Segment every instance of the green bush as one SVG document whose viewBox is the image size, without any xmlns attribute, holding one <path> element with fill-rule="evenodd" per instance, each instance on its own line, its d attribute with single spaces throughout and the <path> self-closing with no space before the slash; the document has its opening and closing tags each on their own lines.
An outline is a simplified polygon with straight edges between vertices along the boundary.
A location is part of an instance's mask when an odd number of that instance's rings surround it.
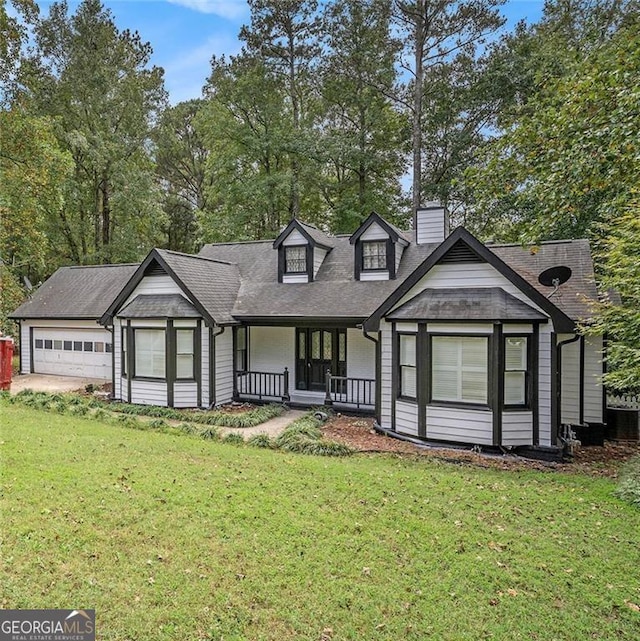
<svg viewBox="0 0 640 641">
<path fill-rule="evenodd" d="M 276 447 L 284 451 L 323 456 L 347 456 L 352 454 L 353 450 L 345 445 L 332 441 L 323 438 L 322 432 L 319 428 L 320 422 L 310 413 L 288 426 L 275 440 Z"/>
<path fill-rule="evenodd" d="M 247 440 L 247 444 L 254 447 L 267 448 L 272 448 L 273 444 L 268 434 L 262 433 L 254 435 Z"/>
<path fill-rule="evenodd" d="M 231 432 L 225 435 L 222 440 L 225 443 L 236 445 L 244 445 L 245 443 L 244 438 L 239 434 Z"/>
<path fill-rule="evenodd" d="M 638 455 L 628 461 L 620 471 L 618 487 L 615 493 L 618 497 L 640 509 L 640 455 Z"/>
<path fill-rule="evenodd" d="M 198 434 L 202 438 L 206 440 L 220 440 L 220 435 L 219 431 L 215 426 L 210 426 L 200 430 Z"/>
</svg>

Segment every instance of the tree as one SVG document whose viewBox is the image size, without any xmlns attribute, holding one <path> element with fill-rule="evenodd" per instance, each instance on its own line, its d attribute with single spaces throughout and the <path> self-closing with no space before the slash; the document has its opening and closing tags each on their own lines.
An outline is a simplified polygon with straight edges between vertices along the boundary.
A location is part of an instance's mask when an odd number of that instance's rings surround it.
<svg viewBox="0 0 640 641">
<path fill-rule="evenodd" d="M 166 245 L 169 249 L 188 252 L 194 250 L 197 230 L 196 216 L 198 211 L 207 210 L 207 191 L 212 182 L 205 175 L 205 167 L 209 152 L 205 147 L 195 125 L 196 118 L 203 104 L 203 100 L 191 100 L 179 104 L 164 111 L 154 132 L 156 172 L 163 195 L 163 209 L 166 215 L 166 222 L 163 228 L 166 238 Z"/>
<path fill-rule="evenodd" d="M 548 84 L 545 90 L 530 98 L 525 109 L 506 133 L 488 143 L 484 163 L 468 172 L 467 181 L 475 197 L 474 214 L 468 221 L 473 230 L 501 239 L 536 241 L 540 239 L 589 237 L 598 241 L 621 209 L 629 203 L 640 174 L 640 121 L 637 114 L 640 101 L 640 42 L 637 19 L 620 29 L 612 38 L 593 50 L 583 62 L 575 65 L 571 74 Z"/>
<path fill-rule="evenodd" d="M 38 14 L 38 7 L 34 0 L 11 0 L 13 11 L 7 12 L 7 0 L 0 0 L 0 103 L 6 103 L 10 96 L 9 86 L 14 79 L 16 69 L 21 57 L 21 51 L 28 38 L 28 26 L 34 23 Z"/>
<path fill-rule="evenodd" d="M 312 81 L 315 60 L 320 51 L 317 40 L 319 24 L 317 13 L 317 0 L 248 0 L 251 11 L 251 24 L 240 29 L 240 38 L 246 42 L 249 55 L 260 57 L 264 65 L 264 71 L 282 82 L 282 89 L 287 98 L 288 108 L 285 112 L 289 117 L 292 131 L 289 152 L 291 166 L 289 216 L 297 216 L 300 212 L 301 185 L 304 161 L 309 155 L 308 135 L 311 130 L 314 112 L 313 105 L 315 93 Z"/>
<path fill-rule="evenodd" d="M 386 216 L 395 217 L 400 196 L 399 179 L 403 171 L 403 120 L 380 87 L 390 88 L 397 77 L 394 66 L 395 46 L 389 34 L 390 22 L 390 0 L 336 0 L 325 9 L 325 55 L 319 69 L 322 85 L 322 146 L 325 161 L 323 195 L 330 209 L 330 226 L 333 232 L 350 232 L 375 209 Z"/>
<path fill-rule="evenodd" d="M 70 18 L 66 2 L 53 3 L 47 18 L 39 23 L 35 31 L 35 52 L 20 71 L 25 90 L 40 114 L 55 117 L 57 135 L 60 142 L 72 155 L 75 167 L 65 195 L 68 206 L 58 212 L 56 243 L 60 246 L 62 260 L 84 263 L 136 260 L 150 245 L 155 244 L 157 223 L 162 217 L 148 149 L 151 124 L 166 101 L 161 69 L 148 67 L 151 51 L 150 45 L 143 43 L 137 33 L 118 31 L 108 10 L 104 9 L 98 0 L 84 0 Z"/>
<path fill-rule="evenodd" d="M 424 126 L 432 116 L 432 111 L 424 108 L 443 97 L 441 83 L 431 84 L 430 79 L 434 74 L 441 79 L 446 76 L 442 69 L 452 65 L 460 67 L 460 59 L 475 57 L 477 47 L 483 44 L 488 35 L 496 31 L 504 22 L 497 9 L 505 0 L 394 0 L 396 24 L 405 48 L 401 60 L 401 66 L 409 80 L 402 84 L 396 94 L 396 100 L 406 108 L 411 117 L 412 179 L 412 206 L 414 210 L 420 205 L 424 195 L 423 184 L 423 155 L 425 151 Z"/>
<path fill-rule="evenodd" d="M 635 189 L 632 199 L 615 219 L 598 255 L 599 262 L 607 267 L 601 273 L 599 285 L 602 291 L 615 292 L 604 301 L 595 306 L 595 316 L 592 323 L 584 326 L 582 330 L 589 334 L 607 335 L 608 345 L 606 356 L 607 372 L 604 377 L 604 382 L 608 387 L 621 393 L 640 393 L 640 191 Z"/>
<path fill-rule="evenodd" d="M 196 128 L 209 152 L 205 174 L 209 186 L 206 191 L 207 208 L 197 214 L 203 238 L 207 241 L 254 239 L 272 236 L 289 217 L 291 189 L 291 165 L 289 155 L 292 131 L 281 115 L 287 111 L 286 97 L 278 80 L 266 70 L 262 59 L 244 52 L 228 61 L 224 58 L 212 60 L 212 72 L 206 88 L 207 99 L 196 121 Z"/>
</svg>

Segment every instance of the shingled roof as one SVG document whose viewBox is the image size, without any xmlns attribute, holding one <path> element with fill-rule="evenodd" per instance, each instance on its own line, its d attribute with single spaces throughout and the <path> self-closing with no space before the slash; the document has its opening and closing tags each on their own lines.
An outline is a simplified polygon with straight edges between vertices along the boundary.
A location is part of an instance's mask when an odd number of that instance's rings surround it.
<svg viewBox="0 0 640 641">
<path fill-rule="evenodd" d="M 592 258 L 588 239 L 548 241 L 529 248 L 514 244 L 487 244 L 489 249 L 517 272 L 543 295 L 548 297 L 552 293 L 553 288 L 542 286 L 538 280 L 539 273 L 549 268 L 562 265 L 570 268 L 572 272 L 571 278 L 559 287 L 556 293 L 551 296 L 550 300 L 572 319 L 585 321 L 592 317 L 593 313 L 592 305 L 598 298 Z"/>
<path fill-rule="evenodd" d="M 354 278 L 354 252 L 348 236 L 338 236 L 332 238 L 333 250 L 327 254 L 312 283 L 278 283 L 278 256 L 270 241 L 205 245 L 199 255 L 215 258 L 237 264 L 243 279 L 232 314 L 240 319 L 262 318 L 315 319 L 341 319 L 359 322 L 369 316 L 386 296 L 432 252 L 435 245 L 410 245 L 404 250 L 396 280 L 378 281 L 359 281 Z"/>
<path fill-rule="evenodd" d="M 100 319 L 100 323 L 107 324 L 111 322 L 111 317 L 118 312 L 144 277 L 148 269 L 157 265 L 170 276 L 182 290 L 185 296 L 208 321 L 221 325 L 236 323 L 231 313 L 240 285 L 240 273 L 237 266 L 223 261 L 161 249 L 153 249 L 131 277 L 117 297 L 109 306 Z"/>
<path fill-rule="evenodd" d="M 66 319 L 97 319 L 101 317 L 138 267 L 138 264 L 122 264 L 118 265 L 82 266 L 63 267 L 59 269 L 43 284 L 36 290 L 30 298 L 13 312 L 9 317 L 17 319 L 39 318 Z"/>
<path fill-rule="evenodd" d="M 277 283 L 277 252 L 272 249 L 272 241 L 208 244 L 202 248 L 200 255 L 233 263 L 238 266 L 242 281 L 232 314 L 239 319 L 270 318 L 328 318 L 357 320 L 368 318 L 382 303 L 439 245 L 435 244 L 415 245 L 413 232 L 404 232 L 411 243 L 403 252 L 396 279 L 387 281 L 356 281 L 353 274 L 354 254 L 347 235 L 332 238 L 334 248 L 325 258 L 313 282 L 300 284 Z M 491 245 L 487 248 L 544 296 L 548 296 L 552 291 L 538 282 L 539 273 L 550 267 L 562 264 L 571 268 L 572 276 L 549 300 L 569 317 L 575 320 L 587 320 L 591 315 L 588 299 L 595 299 L 597 295 L 589 246 L 586 240 L 542 242 L 535 253 L 519 245 Z"/>
</svg>

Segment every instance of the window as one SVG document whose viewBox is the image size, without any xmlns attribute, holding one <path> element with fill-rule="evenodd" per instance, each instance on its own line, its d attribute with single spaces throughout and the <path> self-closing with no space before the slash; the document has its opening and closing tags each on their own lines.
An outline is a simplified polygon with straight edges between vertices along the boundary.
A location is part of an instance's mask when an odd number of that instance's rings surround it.
<svg viewBox="0 0 640 641">
<path fill-rule="evenodd" d="M 239 327 L 236 331 L 236 372 L 246 372 L 248 369 L 247 344 L 247 329 L 244 327 Z"/>
<path fill-rule="evenodd" d="M 74 341 L 73 344 L 73 350 L 76 351 L 82 351 L 83 345 L 82 341 Z"/>
<path fill-rule="evenodd" d="M 154 329 L 134 329 L 135 362 L 134 367 L 134 375 L 138 377 L 158 378 L 162 379 L 165 378 L 165 331 Z"/>
<path fill-rule="evenodd" d="M 121 338 L 122 352 L 122 372 L 123 376 L 127 376 L 128 358 L 127 349 L 128 351 L 127 340 L 127 330 L 124 328 L 122 328 Z"/>
<path fill-rule="evenodd" d="M 52 347 L 56 350 L 62 350 L 62 341 L 60 340 L 54 340 L 54 347 Z"/>
<path fill-rule="evenodd" d="M 527 396 L 528 352 L 528 339 L 524 337 L 509 336 L 505 338 L 505 362 L 504 385 L 504 404 L 507 406 L 526 406 L 528 401 Z"/>
<path fill-rule="evenodd" d="M 43 339 L 35 339 L 35 348 L 38 349 L 42 349 L 43 347 Z"/>
<path fill-rule="evenodd" d="M 431 399 L 437 401 L 479 404 L 487 404 L 488 396 L 488 337 L 432 336 Z"/>
<path fill-rule="evenodd" d="M 179 329 L 175 331 L 176 337 L 176 379 L 194 379 L 194 330 L 190 329 Z"/>
<path fill-rule="evenodd" d="M 45 349 L 52 349 L 52 340 L 45 339 L 44 344 Z"/>
<path fill-rule="evenodd" d="M 102 342 L 95 342 L 95 352 L 99 352 L 100 353 L 104 352 L 104 343 Z"/>
<path fill-rule="evenodd" d="M 84 351 L 87 352 L 92 352 L 93 350 L 93 342 L 91 341 L 85 341 L 84 344 Z"/>
<path fill-rule="evenodd" d="M 387 245 L 386 241 L 366 241 L 362 242 L 363 260 L 362 270 L 382 270 L 387 269 L 387 260 L 386 249 Z"/>
<path fill-rule="evenodd" d="M 307 273 L 307 259 L 306 261 L 307 250 L 306 246 L 292 246 L 288 247 L 285 247 L 285 273 L 290 274 L 303 273 Z"/>
<path fill-rule="evenodd" d="M 111 342 L 106 342 L 105 345 L 105 352 L 110 353 L 112 353 L 113 348 Z"/>
<path fill-rule="evenodd" d="M 72 351 L 73 344 L 72 341 L 64 341 L 64 350 L 67 351 Z"/>
<path fill-rule="evenodd" d="M 416 335 L 399 334 L 399 396 L 411 399 L 416 399 L 417 382 L 416 375 Z"/>
</svg>

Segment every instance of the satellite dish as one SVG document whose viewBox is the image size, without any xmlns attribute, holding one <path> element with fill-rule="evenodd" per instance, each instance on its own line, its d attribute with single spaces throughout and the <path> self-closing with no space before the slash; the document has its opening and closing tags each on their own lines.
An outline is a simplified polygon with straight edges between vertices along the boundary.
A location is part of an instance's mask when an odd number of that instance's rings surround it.
<svg viewBox="0 0 640 641">
<path fill-rule="evenodd" d="M 550 267 L 539 274 L 538 279 L 539 283 L 548 287 L 558 287 L 568 281 L 572 275 L 572 271 L 569 267 L 560 265 L 561 266 Z"/>
<path fill-rule="evenodd" d="M 29 291 L 33 290 L 33 286 L 31 282 L 27 276 L 23 276 L 23 281 L 27 290 L 28 291 Z"/>
</svg>

